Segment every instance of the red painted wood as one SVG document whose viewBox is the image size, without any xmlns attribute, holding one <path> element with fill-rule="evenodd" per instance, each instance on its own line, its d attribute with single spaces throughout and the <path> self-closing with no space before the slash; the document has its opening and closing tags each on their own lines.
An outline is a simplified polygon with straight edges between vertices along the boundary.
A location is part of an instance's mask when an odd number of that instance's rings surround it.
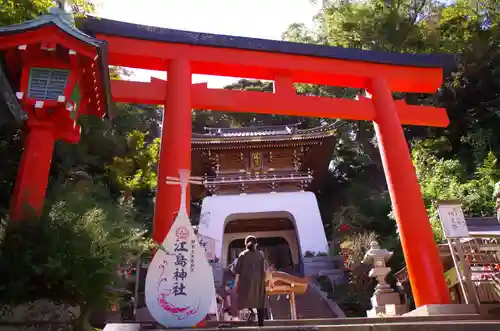
<svg viewBox="0 0 500 331">
<path fill-rule="evenodd" d="M 31 126 L 25 140 L 24 150 L 22 155 L 11 204 L 10 220 L 17 221 L 27 218 L 40 215 L 42 211 L 51 163 L 53 150 L 55 139 L 55 129 L 52 123 L 40 123 L 40 125 Z"/>
<path fill-rule="evenodd" d="M 175 59 L 169 65 L 169 78 L 171 83 L 166 86 L 166 111 L 163 117 L 159 163 L 158 168 L 158 179 L 154 217 L 153 238 L 157 243 L 162 243 L 171 227 L 180 204 L 180 187 L 176 185 L 169 185 L 165 183 L 167 176 L 178 177 L 180 169 L 191 169 L 191 135 L 192 131 L 191 116 L 191 75 L 189 62 L 184 59 Z M 189 214 L 190 196 L 188 190 L 187 197 L 187 209 Z"/>
<path fill-rule="evenodd" d="M 20 45 L 40 44 L 40 42 L 55 44 L 60 44 L 66 48 L 71 49 L 88 57 L 93 58 L 95 57 L 97 53 L 94 47 L 79 40 L 62 31 L 54 25 L 50 25 L 36 29 L 11 35 L 0 36 L 0 50 L 5 50 L 11 48 L 15 48 Z"/>
<path fill-rule="evenodd" d="M 101 105 L 105 105 L 105 97 L 103 91 L 99 86 L 102 86 L 102 81 L 98 70 L 93 60 L 85 57 L 79 56 L 79 64 L 81 69 L 80 90 L 82 94 L 82 100 L 81 111 L 78 115 L 84 114 L 88 114 L 101 117 L 105 115 L 105 108 Z"/>
<path fill-rule="evenodd" d="M 80 139 L 80 126 L 75 122 L 66 108 L 66 102 L 59 102 L 55 100 L 39 100 L 28 97 L 28 90 L 30 70 L 34 67 L 70 70 L 70 74 L 64 93 L 66 100 L 70 99 L 72 92 L 79 77 L 79 69 L 70 63 L 70 56 L 60 50 L 49 51 L 40 49 L 40 43 L 35 42 L 27 46 L 26 50 L 18 50 L 22 62 L 19 91 L 24 93 L 21 104 L 28 115 L 28 120 L 26 124 L 27 134 L 25 142 L 25 146 L 20 165 L 11 204 L 11 220 L 18 220 L 39 215 L 42 211 L 50 167 L 54 142 L 60 140 L 70 143 L 77 143 Z M 55 44 L 47 34 L 40 40 L 53 48 Z M 7 66 L 19 66 L 21 63 L 12 60 Z M 36 101 L 43 101 L 43 107 L 35 108 Z M 72 37 L 66 44 L 71 47 L 75 41 Z M 57 38 L 63 41 L 66 37 Z M 93 91 L 96 86 L 92 86 Z"/>
<path fill-rule="evenodd" d="M 287 90 L 286 93 L 269 93 L 250 91 L 208 89 L 205 84 L 192 84 L 191 89 L 191 98 L 192 108 L 237 112 L 247 112 L 277 114 L 275 113 L 300 116 L 314 116 L 328 118 L 339 118 L 357 120 L 373 120 L 375 116 L 375 109 L 371 100 L 362 97 L 360 100 L 305 96 L 296 95 Z M 152 79 L 151 83 L 116 80 L 111 81 L 113 101 L 143 104 L 160 104 L 165 98 L 167 82 L 159 79 Z M 445 127 L 450 123 L 445 109 L 426 106 L 407 105 L 403 100 L 398 100 L 396 104 L 402 124 Z"/>
<path fill-rule="evenodd" d="M 425 206 L 409 152 L 409 147 L 406 140 L 392 95 L 387 82 L 382 78 L 376 78 L 372 80 L 371 89 L 376 112 L 375 123 L 375 128 L 392 204 L 398 227 L 415 301 L 417 307 L 432 304 L 449 304 L 449 292 L 444 277 L 444 272 Z"/>
<path fill-rule="evenodd" d="M 278 76 L 289 75 L 291 80 L 296 83 L 321 84 L 357 88 L 365 88 L 370 78 L 376 76 L 385 77 L 392 91 L 407 92 L 433 93 L 441 86 L 443 75 L 442 68 L 428 68 L 410 67 L 320 58 L 279 53 L 262 52 L 191 45 L 166 43 L 111 36 L 99 34 L 97 38 L 108 41 L 109 51 L 109 64 L 115 65 L 154 70 L 166 70 L 166 63 L 173 58 L 184 58 L 190 61 L 193 74 L 198 74 L 226 76 L 273 80 Z"/>
</svg>

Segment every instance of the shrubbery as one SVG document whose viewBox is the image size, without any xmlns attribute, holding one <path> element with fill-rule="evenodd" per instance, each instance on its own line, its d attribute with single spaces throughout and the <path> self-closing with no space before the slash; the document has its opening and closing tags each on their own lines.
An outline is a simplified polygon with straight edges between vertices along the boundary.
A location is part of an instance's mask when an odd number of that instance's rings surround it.
<svg viewBox="0 0 500 331">
<path fill-rule="evenodd" d="M 30 219 L 17 222 L 5 222 L 0 236 L 0 304 L 13 306 L 39 299 L 48 299 L 55 302 L 62 302 L 81 306 L 83 318 L 94 307 L 102 306 L 103 302 L 109 299 L 107 288 L 117 283 L 116 266 L 131 254 L 140 253 L 149 242 L 143 237 L 143 230 L 131 221 L 133 214 L 126 204 L 115 202 L 100 194 L 98 189 L 82 195 L 74 192 L 64 192 L 53 203 L 49 203 L 41 219 Z"/>
</svg>

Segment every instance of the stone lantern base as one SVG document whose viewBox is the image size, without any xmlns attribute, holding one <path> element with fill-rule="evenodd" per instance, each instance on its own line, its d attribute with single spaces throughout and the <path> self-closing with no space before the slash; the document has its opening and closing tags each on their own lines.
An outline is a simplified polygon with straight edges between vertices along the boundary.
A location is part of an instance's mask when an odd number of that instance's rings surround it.
<svg viewBox="0 0 500 331">
<path fill-rule="evenodd" d="M 406 314 L 408 312 L 408 308 L 406 305 L 402 304 L 387 304 L 387 305 L 375 307 L 370 310 L 367 310 L 367 317 L 379 317 L 381 313 L 382 314 L 386 317 L 390 317 L 399 316 Z"/>
<path fill-rule="evenodd" d="M 399 316 L 404 314 L 408 312 L 407 305 L 401 304 L 400 297 L 398 293 L 392 291 L 388 292 L 380 291 L 376 291 L 371 299 L 372 309 L 367 311 L 367 317 L 376 317 L 380 314 L 384 314 L 386 316 Z"/>
<path fill-rule="evenodd" d="M 400 304 L 401 302 L 399 293 L 394 292 L 390 291 L 392 292 L 377 292 L 372 296 L 371 301 L 372 307 L 378 307 L 387 305 L 392 304 Z"/>
</svg>

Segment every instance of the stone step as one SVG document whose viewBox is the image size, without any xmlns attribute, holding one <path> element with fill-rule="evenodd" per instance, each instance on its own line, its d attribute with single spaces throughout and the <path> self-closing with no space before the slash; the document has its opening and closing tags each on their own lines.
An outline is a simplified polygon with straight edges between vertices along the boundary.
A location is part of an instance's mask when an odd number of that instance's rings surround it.
<svg viewBox="0 0 500 331">
<path fill-rule="evenodd" d="M 336 316 L 332 311 L 321 295 L 310 288 L 303 294 L 295 296 L 296 304 L 296 310 L 298 319 L 330 318 L 335 318 Z M 289 320 L 291 316 L 289 300 L 286 298 L 285 294 L 280 296 L 271 296 L 269 302 L 274 319 L 283 320 Z"/>
<path fill-rule="evenodd" d="M 314 319 L 284 320 L 279 320 L 265 321 L 265 326 L 311 326 L 340 325 L 362 325 L 367 324 L 371 325 L 378 324 L 407 323 L 427 323 L 452 321 L 461 323 L 462 321 L 473 322 L 489 321 L 500 322 L 500 317 L 496 316 L 485 316 L 477 314 L 465 314 L 463 315 L 451 315 L 429 316 L 411 316 L 362 318 L 328 318 Z M 234 321 L 230 322 L 216 321 L 207 321 L 205 325 L 209 328 L 218 326 L 222 324 L 238 327 L 248 325 L 248 323 L 243 321 Z"/>
<path fill-rule="evenodd" d="M 500 330 L 500 321 L 461 321 L 459 324 L 454 321 L 435 321 L 431 322 L 416 322 L 394 323 L 360 324 L 348 324 L 340 325 L 336 324 L 324 325 L 310 325 L 306 326 L 302 325 L 289 326 L 281 325 L 266 326 L 259 328 L 259 330 L 288 331 L 304 331 L 308 330 L 315 331 L 496 331 Z M 256 329 L 256 327 L 238 327 L 238 331 L 251 331 Z M 232 328 L 219 327 L 218 330 L 231 330 Z"/>
<path fill-rule="evenodd" d="M 240 331 L 255 331 L 256 329 L 266 331 L 343 331 L 496 331 L 500 330 L 500 321 L 496 320 L 449 320 L 445 321 L 441 320 L 429 321 L 407 321 L 406 318 L 392 318 L 393 321 L 386 323 L 382 322 L 376 323 L 329 324 L 323 325 L 318 324 L 304 325 L 282 325 L 275 323 L 268 322 L 264 327 L 237 325 L 233 323 L 219 323 L 217 329 L 223 331 L 234 330 L 235 326 Z M 108 324 L 103 331 L 141 331 L 150 330 L 163 331 L 168 330 L 163 328 L 146 328 L 136 324 L 121 325 L 117 324 Z M 213 327 L 199 328 L 200 331 L 213 330 Z M 331 322 L 336 322 L 340 319 L 336 319 Z M 192 328 L 184 330 L 192 330 Z"/>
</svg>

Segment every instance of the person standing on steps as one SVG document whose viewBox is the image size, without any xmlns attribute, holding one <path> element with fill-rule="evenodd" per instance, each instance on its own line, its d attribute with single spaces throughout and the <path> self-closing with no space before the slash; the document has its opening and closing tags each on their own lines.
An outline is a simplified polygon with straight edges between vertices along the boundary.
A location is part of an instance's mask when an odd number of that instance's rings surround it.
<svg viewBox="0 0 500 331">
<path fill-rule="evenodd" d="M 235 270 L 235 287 L 237 295 L 237 301 L 238 309 L 241 310 L 246 308 L 253 312 L 253 308 L 257 308 L 258 325 L 263 327 L 264 321 L 266 292 L 265 283 L 265 260 L 263 254 L 257 250 L 257 241 L 254 236 L 248 235 L 245 240 L 245 245 L 246 249 L 239 255 Z"/>
</svg>

